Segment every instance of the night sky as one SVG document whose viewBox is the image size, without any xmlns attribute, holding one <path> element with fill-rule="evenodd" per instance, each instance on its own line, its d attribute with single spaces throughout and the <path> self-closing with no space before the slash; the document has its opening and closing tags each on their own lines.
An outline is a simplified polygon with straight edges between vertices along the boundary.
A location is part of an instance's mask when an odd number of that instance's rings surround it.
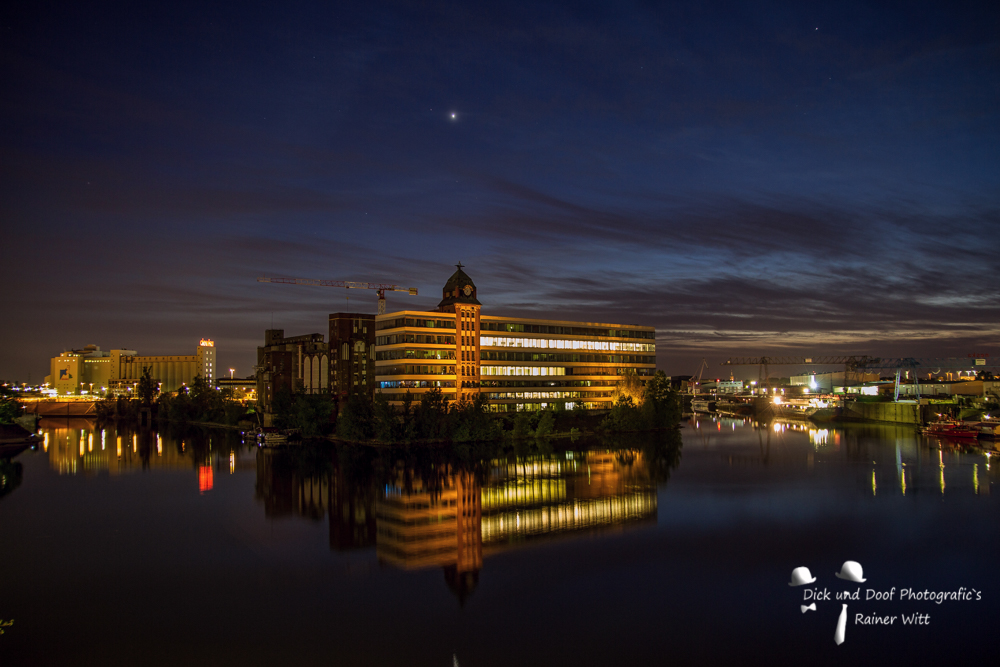
<svg viewBox="0 0 1000 667">
<path fill-rule="evenodd" d="M 433 308 L 456 262 L 465 264 L 488 314 L 655 325 L 659 366 L 669 374 L 693 374 L 704 356 L 714 366 L 731 355 L 865 353 L 886 356 L 953 356 L 1000 352 L 1000 10 L 999 3 L 585 3 L 562 3 L 120 3 L 8 2 L 0 12 L 0 210 L 5 311 L 0 343 L 0 379 L 41 382 L 51 356 L 89 343 L 147 354 L 193 354 L 199 337 L 215 339 L 221 368 L 249 375 L 265 328 L 327 333 L 328 312 L 376 310 L 374 292 L 288 286 L 256 283 L 262 274 L 398 283 L 419 288 L 420 297 L 390 294 L 389 310 Z M 756 377 L 757 368 L 744 366 L 736 376 Z"/>
</svg>

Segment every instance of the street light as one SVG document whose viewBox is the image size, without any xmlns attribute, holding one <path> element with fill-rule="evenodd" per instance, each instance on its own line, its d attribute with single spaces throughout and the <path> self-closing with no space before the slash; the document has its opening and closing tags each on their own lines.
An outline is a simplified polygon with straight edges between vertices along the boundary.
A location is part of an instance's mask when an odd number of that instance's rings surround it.
<svg viewBox="0 0 1000 667">
<path fill-rule="evenodd" d="M 230 368 L 229 370 L 231 377 L 231 381 L 233 378 L 234 370 L 236 369 Z"/>
</svg>

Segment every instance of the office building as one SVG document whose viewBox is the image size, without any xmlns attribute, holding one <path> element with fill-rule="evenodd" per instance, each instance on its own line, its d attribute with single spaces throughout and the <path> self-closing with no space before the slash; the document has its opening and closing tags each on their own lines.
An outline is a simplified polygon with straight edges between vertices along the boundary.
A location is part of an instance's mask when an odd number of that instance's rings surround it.
<svg viewBox="0 0 1000 667">
<path fill-rule="evenodd" d="M 577 403 L 589 408 L 610 408 L 614 386 L 623 374 L 633 372 L 643 379 L 655 373 L 655 328 L 647 326 L 506 317 L 483 314 L 475 283 L 459 266 L 443 287 L 441 302 L 435 311 L 400 311 L 375 316 L 375 390 L 387 394 L 396 405 L 409 390 L 417 401 L 422 394 L 437 387 L 451 401 L 471 400 L 479 393 L 484 393 L 493 411 L 537 410 L 556 403 L 572 409 Z"/>
</svg>

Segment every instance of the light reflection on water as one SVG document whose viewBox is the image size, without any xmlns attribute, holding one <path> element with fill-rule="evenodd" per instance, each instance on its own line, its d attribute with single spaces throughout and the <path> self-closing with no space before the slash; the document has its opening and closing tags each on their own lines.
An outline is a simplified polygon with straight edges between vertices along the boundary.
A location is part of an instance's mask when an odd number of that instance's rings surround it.
<svg viewBox="0 0 1000 667">
<path fill-rule="evenodd" d="M 42 419 L 39 423 L 44 451 L 48 456 L 49 466 L 60 474 L 76 475 L 127 474 L 146 469 L 194 469 L 206 465 L 216 465 L 220 455 L 233 460 L 232 472 L 235 472 L 237 457 L 241 460 L 244 468 L 253 467 L 253 451 L 244 446 L 241 436 L 235 432 L 194 432 L 195 447 L 189 450 L 182 436 L 108 423 L 99 425 L 94 419 L 71 418 L 67 419 Z M 108 441 L 116 445 L 113 450 L 108 448 Z"/>
<path fill-rule="evenodd" d="M 320 539 L 322 563 L 371 563 L 357 600 L 335 611 L 382 627 L 383 619 L 361 599 L 371 598 L 412 611 L 406 623 L 429 633 L 447 612 L 438 610 L 425 621 L 410 584 L 433 573 L 434 586 L 468 619 L 516 618 L 526 608 L 560 607 L 553 589 L 575 601 L 559 611 L 570 615 L 583 598 L 594 600 L 591 614 L 608 624 L 625 609 L 642 608 L 660 625 L 658 614 L 672 614 L 686 634 L 673 639 L 688 661 L 713 640 L 719 603 L 743 606 L 738 625 L 756 629 L 758 600 L 787 594 L 788 570 L 829 557 L 831 573 L 848 556 L 859 558 L 878 576 L 905 562 L 920 576 L 955 572 L 963 545 L 978 552 L 993 545 L 981 517 L 997 518 L 989 495 L 997 473 L 989 450 L 922 437 L 911 428 L 888 425 L 816 425 L 700 415 L 681 427 L 682 441 L 641 437 L 617 441 L 527 443 L 497 451 L 486 448 L 378 448 L 329 445 L 258 450 L 232 431 L 135 429 L 81 420 L 43 421 L 43 452 L 22 454 L 28 464 L 22 485 L 0 501 L 0 511 L 24 511 L 11 502 L 38 484 L 56 499 L 31 497 L 40 515 L 55 518 L 67 496 L 85 513 L 93 499 L 82 490 L 104 478 L 129 479 L 133 484 L 104 491 L 142 504 L 156 528 L 132 553 L 170 553 L 191 534 L 192 513 L 214 524 L 183 551 L 220 553 L 232 563 L 260 568 L 241 575 L 257 582 L 270 580 L 258 572 L 309 570 L 309 580 L 287 592 L 287 605 L 313 609 L 316 586 L 341 587 L 345 576 L 328 568 L 310 569 L 318 553 L 277 528 L 290 528 Z M 588 566 L 569 583 L 556 566 L 591 552 L 604 554 L 600 567 Z M 95 530 L 94 545 L 80 531 L 61 549 L 100 550 L 108 535 Z M 554 578 L 551 589 L 543 578 L 518 588 L 518 574 L 537 570 Z M 629 636 L 626 626 L 616 632 L 629 638 L 640 663 L 648 633 Z M 360 625 L 353 629 L 359 643 L 378 644 L 383 636 Z M 60 552 L 59 543 L 30 550 L 36 561 Z M 567 648 L 566 662 L 590 662 L 590 654 Z M 572 634 L 576 626 L 555 616 L 553 631 Z M 179 576 L 195 576 L 201 553 L 189 569 L 179 560 Z M 636 602 L 644 588 L 657 592 L 656 602 Z M 133 608 L 146 609 L 147 600 L 125 593 Z M 53 605 L 69 593 L 63 589 L 47 594 Z M 515 590 L 507 607 L 497 587 Z M 154 481 L 168 478 L 185 482 L 155 488 Z M 878 638 L 872 634 L 867 649 L 879 656 Z M 45 587 L 44 577 L 36 577 L 34 592 Z M 11 599 L 26 601 L 27 587 Z M 604 572 L 617 585 L 600 584 Z M 13 567 L 9 551 L 0 563 Z M 850 641 L 867 642 L 855 631 Z M 743 588 L 749 598 L 732 597 Z M 239 618 L 238 601 L 229 612 Z M 905 549 L 905 561 L 892 560 Z M 744 637 L 744 648 L 758 640 Z M 286 539 L 290 553 L 278 548 Z"/>
<path fill-rule="evenodd" d="M 510 452 L 468 465 L 438 451 L 423 457 L 386 461 L 385 452 L 365 447 L 294 447 L 259 450 L 234 431 L 158 432 L 74 419 L 43 422 L 44 445 L 50 467 L 61 475 L 121 475 L 143 470 L 188 470 L 196 478 L 198 494 L 213 492 L 216 475 L 252 470 L 256 476 L 256 496 L 269 520 L 298 516 L 314 520 L 328 519 L 330 549 L 344 551 L 374 547 L 379 563 L 408 570 L 441 567 L 462 598 L 474 587 L 484 557 L 540 538 L 658 522 L 658 499 L 672 470 L 680 468 L 681 445 L 648 451 L 626 446 L 514 454 Z M 684 449 L 693 478 L 708 474 L 710 483 L 740 468 L 782 471 L 765 493 L 780 493 L 790 473 L 799 484 L 815 484 L 814 501 L 828 492 L 828 476 L 833 471 L 840 486 L 853 475 L 852 486 L 865 488 L 872 500 L 893 496 L 914 498 L 932 488 L 939 494 L 990 494 L 990 452 L 922 438 L 913 428 L 889 425 L 835 427 L 783 421 L 759 423 L 751 419 L 700 415 L 683 426 Z M 651 473 L 646 459 L 650 454 L 671 459 Z"/>
</svg>

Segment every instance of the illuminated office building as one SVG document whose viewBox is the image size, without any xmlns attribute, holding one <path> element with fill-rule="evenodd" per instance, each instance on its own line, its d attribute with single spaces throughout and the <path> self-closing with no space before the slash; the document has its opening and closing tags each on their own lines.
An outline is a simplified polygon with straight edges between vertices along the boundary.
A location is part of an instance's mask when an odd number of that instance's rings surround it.
<svg viewBox="0 0 1000 667">
<path fill-rule="evenodd" d="M 147 356 L 139 355 L 135 350 L 117 349 L 106 351 L 95 345 L 88 345 L 82 349 L 66 351 L 50 360 L 51 375 L 44 380 L 61 395 L 73 395 L 83 393 L 103 394 L 109 391 L 113 394 L 127 394 L 135 389 L 142 375 L 143 370 L 148 368 L 151 376 L 162 392 L 172 392 L 185 385 L 190 385 L 198 373 L 212 385 L 216 376 L 216 350 L 214 342 L 208 339 L 201 339 L 194 355 L 177 355 Z"/>
<path fill-rule="evenodd" d="M 400 311 L 375 316 L 375 387 L 397 404 L 408 390 L 417 398 L 436 387 L 452 401 L 472 400 L 478 393 L 484 393 L 493 411 L 536 410 L 558 402 L 570 409 L 579 403 L 588 408 L 610 408 L 612 391 L 620 376 L 631 371 L 644 378 L 655 373 L 655 328 L 633 325 L 503 317 L 483 314 L 474 281 L 459 267 L 443 287 L 443 297 L 435 311 Z"/>
</svg>

